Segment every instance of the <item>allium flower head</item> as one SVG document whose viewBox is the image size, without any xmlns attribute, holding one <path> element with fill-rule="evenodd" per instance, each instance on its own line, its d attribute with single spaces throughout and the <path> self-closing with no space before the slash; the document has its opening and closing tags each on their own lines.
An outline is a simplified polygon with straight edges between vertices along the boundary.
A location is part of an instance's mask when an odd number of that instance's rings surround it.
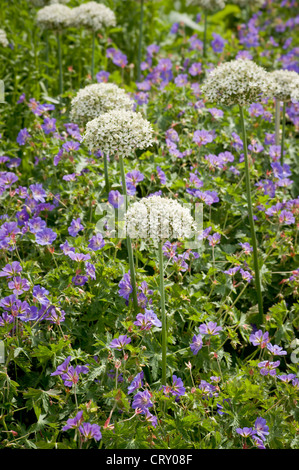
<svg viewBox="0 0 299 470">
<path fill-rule="evenodd" d="M 85 132 L 83 139 L 90 151 L 97 150 L 113 155 L 119 152 L 123 156 L 127 156 L 132 153 L 135 149 L 145 149 L 153 144 L 153 130 L 151 125 L 139 112 L 129 111 L 122 109 L 117 109 L 103 114 L 99 117 L 92 120 L 87 123 Z"/>
<path fill-rule="evenodd" d="M 44 29 L 55 30 L 62 30 L 70 26 L 72 22 L 72 10 L 65 5 L 60 4 L 56 3 L 44 7 L 40 9 L 37 13 L 37 24 Z"/>
<path fill-rule="evenodd" d="M 250 60 L 245 59 L 243 60 L 234 60 L 223 63 L 211 70 L 202 86 L 202 91 L 210 102 L 216 102 L 228 106 L 236 104 L 245 105 L 258 101 L 264 96 L 272 96 L 273 90 L 273 81 L 270 75 L 266 70 Z"/>
<path fill-rule="evenodd" d="M 71 107 L 70 116 L 72 121 L 84 124 L 98 117 L 102 114 L 117 109 L 123 109 L 128 111 L 132 111 L 134 103 L 127 93 L 123 89 L 112 83 L 101 82 L 89 85 L 81 89 L 71 101 Z"/>
<path fill-rule="evenodd" d="M 129 207 L 125 217 L 125 221 L 127 233 L 131 238 L 140 238 L 151 239 L 155 245 L 160 242 L 172 239 L 184 238 L 190 238 L 196 229 L 196 225 L 194 220 L 190 213 L 190 209 L 182 206 L 175 200 L 158 196 L 153 196 L 148 198 L 144 198 L 134 203 Z"/>
<path fill-rule="evenodd" d="M 276 70 L 270 73 L 272 79 L 274 83 L 274 91 L 273 93 L 274 97 L 281 101 L 285 101 L 286 102 L 290 101 L 297 102 L 299 101 L 299 75 L 296 71 L 284 70 Z"/>
<path fill-rule="evenodd" d="M 84 27 L 91 30 L 96 31 L 102 30 L 103 28 L 112 27 L 116 26 L 116 20 L 114 12 L 111 9 L 104 5 L 95 1 L 89 1 L 91 2 L 84 3 L 75 8 L 72 9 L 72 26 L 77 27 Z"/>
</svg>

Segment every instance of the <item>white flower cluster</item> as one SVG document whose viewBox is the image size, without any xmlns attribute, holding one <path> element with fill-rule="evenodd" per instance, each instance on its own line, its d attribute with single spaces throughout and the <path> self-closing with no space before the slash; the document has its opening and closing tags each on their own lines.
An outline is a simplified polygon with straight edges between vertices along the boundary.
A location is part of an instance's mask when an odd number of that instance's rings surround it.
<svg viewBox="0 0 299 470">
<path fill-rule="evenodd" d="M 241 7 L 246 7 L 247 5 L 253 8 L 255 7 L 260 8 L 264 5 L 265 1 L 266 0 L 230 0 L 230 3 L 236 4 L 240 6 Z"/>
<path fill-rule="evenodd" d="M 294 102 L 299 102 L 299 75 L 296 71 L 282 70 L 276 70 L 270 73 L 274 83 L 274 91 L 273 93 L 274 97 L 281 101 L 289 102 L 290 101 Z"/>
<path fill-rule="evenodd" d="M 221 64 L 211 71 L 206 78 L 202 86 L 202 91 L 210 102 L 216 102 L 228 106 L 236 104 L 245 105 L 258 101 L 263 97 L 273 97 L 273 80 L 268 72 L 254 62 L 248 59 L 243 60 L 234 60 L 227 62 Z"/>
<path fill-rule="evenodd" d="M 86 123 L 86 130 L 82 139 L 86 144 L 90 151 L 101 151 L 111 155 L 120 154 L 125 157 L 131 154 L 136 149 L 144 149 L 152 145 L 153 141 L 153 130 L 151 124 L 143 118 L 140 112 L 128 111 L 121 109 L 116 109 L 109 112 L 102 114 L 98 117 Z"/>
<path fill-rule="evenodd" d="M 0 29 L 0 43 L 3 47 L 7 47 L 9 44 L 6 34 L 6 32 L 2 29 Z"/>
<path fill-rule="evenodd" d="M 41 27 L 45 29 L 54 30 L 61 30 L 71 26 L 72 22 L 72 10 L 68 6 L 56 3 L 44 7 L 40 9 L 37 13 L 37 24 Z"/>
<path fill-rule="evenodd" d="M 188 239 L 195 233 L 197 229 L 195 221 L 192 216 L 189 209 L 179 204 L 176 200 L 159 196 L 152 196 L 133 203 L 128 209 L 125 215 L 125 226 L 127 235 L 133 239 L 143 239 L 152 240 L 153 244 L 157 246 L 157 243 L 169 240 L 178 239 Z"/>
<path fill-rule="evenodd" d="M 134 102 L 126 92 L 115 84 L 103 82 L 89 85 L 79 91 L 76 96 L 72 99 L 70 117 L 75 122 L 83 124 L 96 118 L 101 114 L 108 112 L 114 109 L 124 109 L 129 111 L 133 109 Z"/>
<path fill-rule="evenodd" d="M 188 3 L 191 4 L 195 4 L 199 6 L 204 10 L 208 11 L 209 12 L 213 12 L 224 9 L 225 7 L 225 0 L 188 0 Z"/>
<path fill-rule="evenodd" d="M 82 4 L 77 7 L 72 9 L 72 18 L 74 27 L 84 27 L 91 30 L 96 31 L 105 28 L 110 27 L 114 27 L 116 24 L 116 20 L 114 12 L 109 8 L 102 4 L 93 1 Z"/>
</svg>

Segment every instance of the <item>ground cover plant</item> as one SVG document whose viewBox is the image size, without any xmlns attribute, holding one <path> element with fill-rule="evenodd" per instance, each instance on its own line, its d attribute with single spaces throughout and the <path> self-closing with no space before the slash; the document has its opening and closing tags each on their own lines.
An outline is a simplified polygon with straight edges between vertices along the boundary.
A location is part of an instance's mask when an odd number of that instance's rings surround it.
<svg viewBox="0 0 299 470">
<path fill-rule="evenodd" d="M 32 449 L 297 449 L 299 445 L 299 396 L 298 211 L 299 47 L 298 40 L 299 6 L 296 0 L 227 1 L 223 0 L 105 0 L 101 2 L 24 0 L 7 2 L 1 1 L 0 59 L 1 63 L 0 170 L 0 448 Z"/>
</svg>

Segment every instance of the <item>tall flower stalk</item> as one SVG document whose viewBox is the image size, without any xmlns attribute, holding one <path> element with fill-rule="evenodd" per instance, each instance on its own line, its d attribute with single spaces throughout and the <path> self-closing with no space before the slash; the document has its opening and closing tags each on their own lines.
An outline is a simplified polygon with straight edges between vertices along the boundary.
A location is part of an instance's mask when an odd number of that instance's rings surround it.
<svg viewBox="0 0 299 470">
<path fill-rule="evenodd" d="M 250 179 L 250 171 L 248 153 L 247 140 L 243 108 L 249 104 L 258 101 L 264 96 L 269 97 L 273 97 L 273 81 L 270 74 L 252 61 L 247 59 L 243 60 L 235 60 L 221 64 L 209 73 L 203 85 L 202 89 L 209 101 L 216 102 L 227 106 L 238 105 L 240 113 L 241 124 L 243 140 L 243 146 L 245 165 L 245 179 L 247 203 L 248 214 L 253 252 L 253 261 L 255 276 L 255 287 L 258 306 L 258 322 L 260 325 L 263 321 L 263 305 L 262 292 L 257 245 L 257 241 L 254 223 Z"/>
<path fill-rule="evenodd" d="M 63 93 L 63 75 L 62 56 L 62 35 L 60 31 L 57 31 L 56 35 L 57 39 L 57 49 L 58 55 L 59 75 L 59 94 L 62 95 Z"/>
<path fill-rule="evenodd" d="M 282 69 L 273 71 L 270 75 L 273 82 L 273 95 L 275 99 L 275 144 L 278 146 L 280 142 L 281 151 L 280 162 L 283 166 L 284 158 L 285 134 L 286 116 L 286 106 L 288 102 L 299 102 L 299 74 L 296 72 Z M 282 104 L 282 121 L 281 144 L 280 141 L 280 120 L 281 102 Z"/>
<path fill-rule="evenodd" d="M 247 146 L 247 137 L 245 124 L 244 117 L 243 107 L 239 105 L 242 132 L 245 167 L 245 178 L 246 192 L 249 222 L 250 226 L 252 247 L 253 249 L 253 256 L 255 276 L 255 284 L 257 296 L 259 310 L 260 322 L 262 322 L 263 316 L 263 304 L 261 286 L 260 274 L 259 269 L 259 265 L 256 236 L 253 216 L 252 203 L 251 189 L 250 176 L 250 169 Z"/>
<path fill-rule="evenodd" d="M 158 249 L 159 271 L 159 280 L 160 302 L 162 330 L 161 352 L 162 358 L 162 362 L 161 366 L 162 370 L 161 379 L 162 385 L 166 385 L 167 379 L 167 318 L 165 300 L 164 271 L 163 252 L 163 243 L 172 239 L 187 239 L 197 231 L 197 227 L 189 209 L 182 206 L 175 200 L 152 195 L 151 197 L 142 199 L 132 204 L 128 209 L 125 218 L 126 229 L 128 234 L 131 238 L 142 239 L 146 239 L 150 245 Z"/>
<path fill-rule="evenodd" d="M 101 3 L 98 3 L 94 1 L 90 1 L 82 4 L 72 9 L 72 26 L 79 28 L 81 27 L 85 28 L 91 32 L 91 64 L 90 68 L 92 81 L 94 80 L 95 64 L 95 53 L 97 44 L 96 37 L 96 33 L 99 31 L 105 32 L 107 28 L 116 26 L 116 20 L 114 12 L 112 10 Z"/>
<path fill-rule="evenodd" d="M 141 77 L 141 60 L 142 52 L 143 32 L 143 27 L 144 7 L 144 0 L 141 0 L 140 9 L 139 31 L 138 51 L 138 55 L 137 72 L 137 82 L 139 82 Z"/>
<path fill-rule="evenodd" d="M 159 241 L 158 250 L 159 261 L 160 293 L 160 305 L 161 309 L 162 331 L 162 385 L 166 385 L 166 379 L 167 347 L 167 322 L 165 304 L 165 299 L 164 278 L 164 274 L 163 251 L 163 243 Z"/>
<path fill-rule="evenodd" d="M 62 95 L 63 93 L 63 78 L 62 55 L 62 31 L 72 25 L 72 9 L 63 4 L 55 3 L 44 7 L 39 10 L 37 14 L 37 24 L 44 30 L 51 30 L 56 33 L 57 47 L 57 52 L 59 71 L 59 94 Z M 47 42 L 48 40 L 48 33 L 47 35 Z"/>
<path fill-rule="evenodd" d="M 138 307 L 137 291 L 136 284 L 135 268 L 134 263 L 134 258 L 131 238 L 128 234 L 126 237 L 127 248 L 130 271 L 131 281 L 133 300 L 133 304 L 135 312 L 137 311 Z M 119 164 L 122 183 L 122 188 L 125 199 L 125 208 L 127 212 L 128 206 L 128 199 L 126 183 L 124 164 L 122 155 L 120 153 L 119 158 Z"/>
<path fill-rule="evenodd" d="M 118 155 L 120 172 L 123 194 L 125 196 L 126 208 L 128 203 L 127 196 L 126 178 L 123 159 L 133 154 L 136 148 L 141 150 L 150 147 L 153 142 L 153 130 L 150 123 L 142 117 L 141 113 L 122 109 L 116 109 L 102 114 L 98 117 L 86 123 L 86 130 L 83 139 L 86 143 L 90 151 L 101 150 L 106 155 Z M 132 244 L 129 233 L 127 235 L 127 247 L 130 270 L 131 282 L 133 293 L 133 301 L 135 312 L 138 307 L 136 285 L 136 280 Z"/>
<path fill-rule="evenodd" d="M 95 83 L 80 89 L 71 102 L 70 116 L 72 121 L 84 126 L 88 122 L 105 113 L 117 109 L 132 110 L 134 103 L 127 93 L 123 89 L 112 83 Z M 107 152 L 103 152 L 105 187 L 106 192 L 108 193 L 110 189 Z"/>
</svg>

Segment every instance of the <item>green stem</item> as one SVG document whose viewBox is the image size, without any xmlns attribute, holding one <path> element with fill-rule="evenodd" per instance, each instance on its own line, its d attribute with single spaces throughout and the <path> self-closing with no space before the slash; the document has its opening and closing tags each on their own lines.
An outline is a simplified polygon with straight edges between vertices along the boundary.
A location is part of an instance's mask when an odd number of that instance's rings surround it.
<svg viewBox="0 0 299 470">
<path fill-rule="evenodd" d="M 107 156 L 104 152 L 104 157 L 103 155 L 104 161 L 104 166 L 105 182 L 105 186 L 107 194 L 109 193 L 110 187 L 109 179 L 108 166 L 108 161 Z"/>
<path fill-rule="evenodd" d="M 144 5 L 144 0 L 141 0 L 140 13 L 139 33 L 138 51 L 138 55 L 137 74 L 137 82 L 139 82 L 141 77 L 141 62 L 142 48 L 143 28 Z"/>
<path fill-rule="evenodd" d="M 280 130 L 280 101 L 281 100 L 277 99 L 275 101 L 275 145 L 279 146 L 279 140 L 280 140 L 279 136 Z"/>
<path fill-rule="evenodd" d="M 203 50 L 203 56 L 205 59 L 206 55 L 207 41 L 207 13 L 205 13 L 204 16 L 204 33 Z"/>
<path fill-rule="evenodd" d="M 160 283 L 161 308 L 162 326 L 162 385 L 166 385 L 166 365 L 167 343 L 167 325 L 166 321 L 165 302 L 164 278 L 163 254 L 162 246 L 163 246 L 162 242 L 159 242 L 159 261 Z"/>
<path fill-rule="evenodd" d="M 283 105 L 283 110 L 282 115 L 283 113 L 282 122 L 282 132 L 281 149 L 281 157 L 280 161 L 281 165 L 283 165 L 284 157 L 284 150 L 285 132 L 286 112 L 286 103 L 284 100 Z"/>
<path fill-rule="evenodd" d="M 62 57 L 61 38 L 61 32 L 59 31 L 57 31 L 57 38 L 58 54 L 59 72 L 59 94 L 62 95 L 63 93 L 63 78 L 62 61 Z"/>
<path fill-rule="evenodd" d="M 240 114 L 242 131 L 243 139 L 243 145 L 245 165 L 245 175 L 246 191 L 248 210 L 248 215 L 251 233 L 251 239 L 253 250 L 253 256 L 255 275 L 255 282 L 259 313 L 259 317 L 258 321 L 260 325 L 263 320 L 263 306 L 260 277 L 258 259 L 257 244 L 254 223 L 252 205 L 251 195 L 250 178 L 250 172 L 248 156 L 247 145 L 247 139 L 245 126 L 243 109 L 241 105 L 239 106 Z"/>
<path fill-rule="evenodd" d="M 92 82 L 94 79 L 94 74 L 95 56 L 95 37 L 96 35 L 94 30 L 92 33 L 92 52 L 91 69 L 91 74 Z"/>
<path fill-rule="evenodd" d="M 131 240 L 129 236 L 126 237 L 127 243 L 127 248 L 129 261 L 131 282 L 133 297 L 133 304 L 135 312 L 137 312 L 138 308 L 137 291 L 136 286 L 136 282 L 134 262 L 132 244 Z M 127 211 L 128 205 L 127 189 L 126 186 L 125 173 L 123 159 L 122 155 L 119 155 L 119 161 L 123 192 L 125 200 L 125 207 Z"/>
</svg>

